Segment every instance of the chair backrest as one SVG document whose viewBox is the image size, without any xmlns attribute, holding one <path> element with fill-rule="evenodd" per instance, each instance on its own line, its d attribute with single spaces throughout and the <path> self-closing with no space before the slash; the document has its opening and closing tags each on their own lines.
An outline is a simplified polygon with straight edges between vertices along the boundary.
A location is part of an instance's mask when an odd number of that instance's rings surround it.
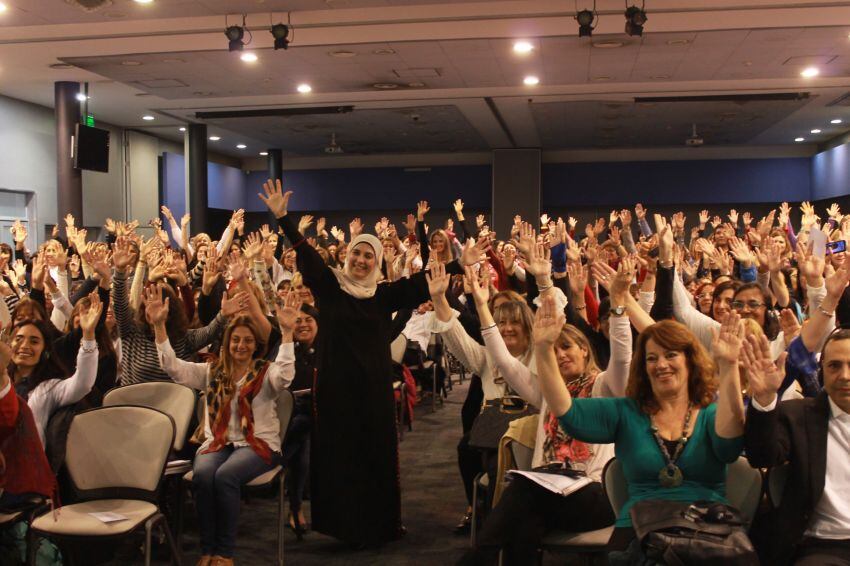
<svg viewBox="0 0 850 566">
<path fill-rule="evenodd" d="M 745 457 L 739 457 L 736 461 L 728 465 L 726 479 L 726 496 L 729 503 L 740 511 L 743 519 L 748 523 L 752 522 L 761 499 L 762 489 L 762 476 L 759 470 L 751 467 Z"/>
<path fill-rule="evenodd" d="M 627 483 L 623 472 L 621 464 L 615 457 L 608 461 L 603 470 L 603 487 L 615 516 L 619 517 L 620 511 L 627 500 L 629 496 Z"/>
<path fill-rule="evenodd" d="M 769 469 L 767 478 L 768 482 L 767 489 L 767 494 L 774 509 L 780 505 L 790 469 L 790 465 L 787 463 Z"/>
<path fill-rule="evenodd" d="M 404 334 L 400 334 L 391 344 L 391 356 L 392 360 L 396 363 L 401 364 L 404 357 L 404 355 L 407 345 L 408 340 Z"/>
<path fill-rule="evenodd" d="M 520 443 L 512 440 L 509 445 L 513 458 L 516 464 L 516 469 L 528 471 L 532 469 L 531 465 L 533 457 L 533 449 Z"/>
<path fill-rule="evenodd" d="M 152 408 L 164 412 L 173 419 L 175 426 L 175 435 L 173 449 L 178 452 L 184 445 L 196 405 L 196 396 L 194 390 L 183 385 L 172 382 L 158 381 L 138 383 L 115 388 L 107 392 L 103 400 L 103 406 L 132 405 Z"/>
<path fill-rule="evenodd" d="M 154 499 L 174 440 L 174 424 L 172 418 L 164 412 L 147 407 L 122 405 L 96 408 L 76 415 L 71 424 L 68 435 L 66 453 L 66 463 L 72 480 L 82 499 L 103 498 L 131 498 Z"/>
<path fill-rule="evenodd" d="M 289 424 L 293 410 L 294 400 L 292 392 L 287 389 L 283 389 L 280 393 L 277 403 L 277 412 L 280 425 L 280 433 L 281 445 L 283 443 Z"/>
</svg>

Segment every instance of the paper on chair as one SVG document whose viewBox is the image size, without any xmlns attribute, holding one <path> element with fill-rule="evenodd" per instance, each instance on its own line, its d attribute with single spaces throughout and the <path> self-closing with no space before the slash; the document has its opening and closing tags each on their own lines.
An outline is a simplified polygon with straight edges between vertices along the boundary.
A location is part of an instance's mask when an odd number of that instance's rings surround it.
<svg viewBox="0 0 850 566">
<path fill-rule="evenodd" d="M 559 474 L 514 470 L 509 470 L 508 475 L 518 475 L 523 476 L 552 492 L 566 496 L 593 482 L 591 478 L 586 477 L 574 478 Z"/>
<path fill-rule="evenodd" d="M 121 521 L 128 520 L 128 517 L 117 513 L 111 512 L 90 512 L 89 515 L 99 520 L 104 523 L 109 523 Z"/>
</svg>

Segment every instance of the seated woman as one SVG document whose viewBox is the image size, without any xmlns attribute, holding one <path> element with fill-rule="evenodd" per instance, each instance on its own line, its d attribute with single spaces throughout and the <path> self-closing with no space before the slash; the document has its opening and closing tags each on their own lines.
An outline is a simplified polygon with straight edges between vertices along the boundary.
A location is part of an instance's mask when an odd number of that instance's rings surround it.
<svg viewBox="0 0 850 566">
<path fill-rule="evenodd" d="M 715 375 L 715 364 L 697 339 L 682 325 L 673 321 L 661 321 L 644 330 L 638 339 L 624 398 L 573 398 L 560 374 L 554 346 L 561 333 L 564 317 L 548 299 L 537 313 L 534 331 L 535 353 L 541 390 L 553 414 L 557 416 L 565 433 L 578 440 L 594 443 L 614 443 L 628 486 L 629 498 L 619 513 L 609 545 L 609 550 L 625 550 L 635 538 L 629 511 L 637 501 L 655 499 L 682 501 L 724 501 L 725 466 L 737 459 L 743 447 L 743 406 L 740 390 L 738 360 L 744 331 L 738 315 L 732 312 L 724 322 L 712 345 L 719 372 L 719 388 Z"/>
<path fill-rule="evenodd" d="M 27 402 L 32 412 L 42 444 L 45 440 L 45 429 L 52 414 L 61 407 L 76 403 L 88 394 L 95 382 L 98 364 L 98 346 L 95 335 L 95 329 L 100 318 L 102 304 L 96 292 L 89 295 L 90 307 L 80 311 L 79 323 L 82 330 L 82 340 L 77 354 L 76 372 L 66 380 L 67 372 L 54 351 L 47 322 L 32 320 L 23 320 L 12 326 L 12 359 L 8 369 L 17 394 Z"/>
<path fill-rule="evenodd" d="M 191 363 L 179 359 L 171 346 L 166 328 L 170 296 L 164 299 L 158 287 L 148 287 L 144 297 L 146 316 L 154 328 L 160 364 L 164 370 L 174 381 L 205 392 L 205 441 L 195 458 L 193 484 L 196 492 L 202 554 L 199 565 L 232 566 L 239 515 L 241 486 L 277 465 L 281 449 L 276 405 L 280 390 L 287 388 L 294 375 L 293 332 L 298 303 L 294 295 L 288 297 L 286 307 L 277 313 L 284 339 L 274 363 L 262 359 L 265 347 L 255 323 L 248 316 L 238 316 L 229 323 L 225 331 L 219 360 L 211 363 Z"/>
</svg>

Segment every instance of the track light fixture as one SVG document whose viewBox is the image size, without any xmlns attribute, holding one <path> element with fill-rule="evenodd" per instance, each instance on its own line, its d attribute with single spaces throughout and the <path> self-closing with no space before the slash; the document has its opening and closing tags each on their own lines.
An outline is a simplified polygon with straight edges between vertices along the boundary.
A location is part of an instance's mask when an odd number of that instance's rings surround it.
<svg viewBox="0 0 850 566">
<path fill-rule="evenodd" d="M 579 37 L 591 37 L 592 33 L 595 28 L 593 24 L 596 16 L 596 0 L 593 3 L 593 11 L 586 9 L 579 11 L 578 8 L 578 0 L 576 0 L 576 14 L 575 18 L 579 25 Z"/>
<path fill-rule="evenodd" d="M 226 27 L 225 34 L 229 41 L 228 47 L 229 51 L 242 51 L 244 48 L 244 43 L 242 40 L 244 36 L 244 28 L 237 25 Z"/>
<path fill-rule="evenodd" d="M 630 36 L 642 36 L 643 31 L 643 27 L 648 18 L 644 9 L 645 5 L 645 0 L 639 9 L 636 5 L 629 6 L 626 4 L 627 8 L 625 12 L 626 23 L 625 26 L 625 33 Z"/>
<path fill-rule="evenodd" d="M 270 32 L 274 38 L 274 48 L 275 50 L 288 48 L 290 42 L 288 38 L 290 31 L 289 26 L 282 23 L 278 23 L 271 26 Z"/>
</svg>

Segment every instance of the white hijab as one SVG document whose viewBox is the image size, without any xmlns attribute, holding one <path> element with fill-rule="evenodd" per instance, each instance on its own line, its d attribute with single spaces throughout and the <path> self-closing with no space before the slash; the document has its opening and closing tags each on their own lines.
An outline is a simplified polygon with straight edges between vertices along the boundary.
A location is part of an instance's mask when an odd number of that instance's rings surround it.
<svg viewBox="0 0 850 566">
<path fill-rule="evenodd" d="M 331 268 L 342 290 L 353 297 L 360 299 L 370 298 L 374 296 L 380 276 L 383 257 L 383 246 L 378 238 L 369 234 L 361 234 L 352 240 L 349 246 L 349 251 L 346 257 L 343 269 Z M 372 247 L 376 258 L 375 266 L 372 272 L 362 279 L 357 279 L 352 275 L 351 266 L 352 251 L 359 243 L 366 243 Z"/>
</svg>

